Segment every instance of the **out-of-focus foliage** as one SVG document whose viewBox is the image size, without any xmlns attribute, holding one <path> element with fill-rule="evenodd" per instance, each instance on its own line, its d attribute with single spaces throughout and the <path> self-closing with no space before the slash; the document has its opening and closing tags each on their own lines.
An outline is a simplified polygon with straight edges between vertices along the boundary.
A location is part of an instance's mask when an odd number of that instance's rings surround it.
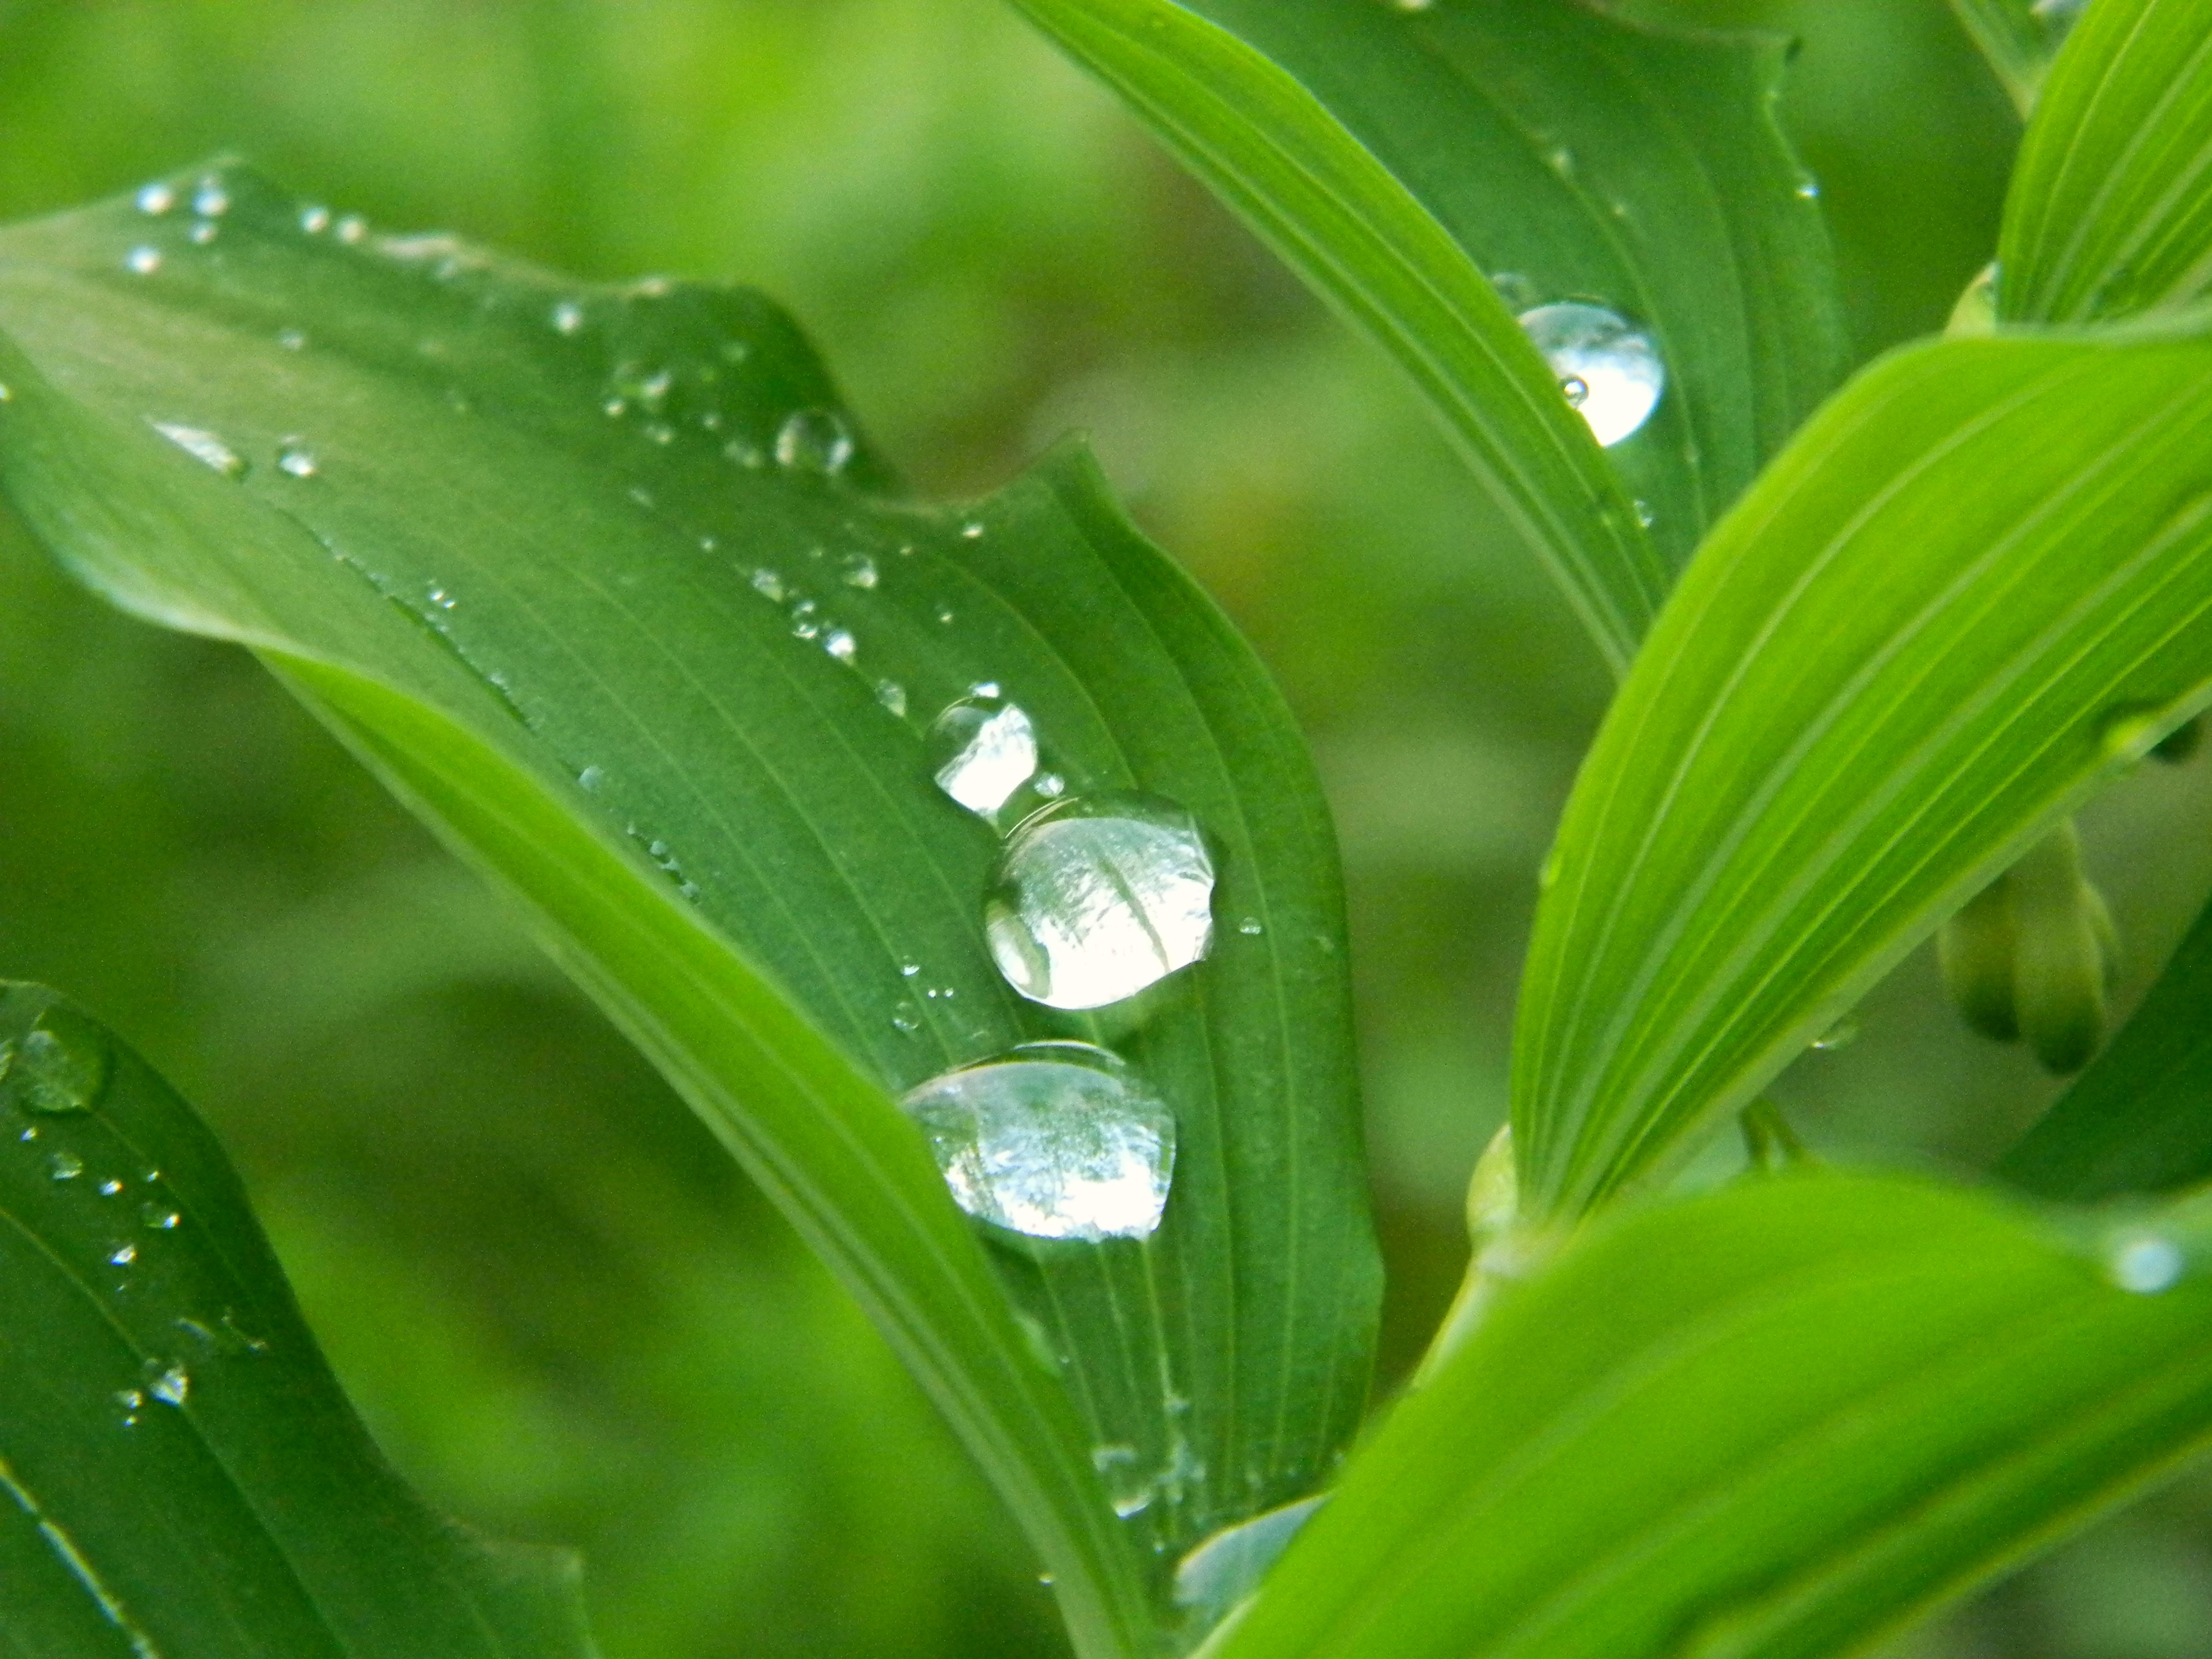
<svg viewBox="0 0 2212 1659">
<path fill-rule="evenodd" d="M 1392 1275 L 1385 1361 L 1402 1372 L 1447 1303 L 1465 1259 L 1458 1202 L 1474 1157 L 1502 1118 L 1510 1003 L 1545 846 L 1607 679 L 1531 557 L 1493 520 L 1392 367 L 1349 337 L 1094 88 L 994 0 L 639 0 L 631 4 L 0 0 L 0 217 L 62 208 L 225 147 L 391 226 L 452 228 L 585 275 L 736 276 L 792 301 L 874 432 L 932 494 L 992 487 L 1064 428 L 1085 425 L 1150 528 L 1222 599 L 1283 681 L 1321 756 L 1348 859 L 1370 1133 Z M 319 1336 L 396 1461 L 434 1501 L 500 1534 L 580 1544 L 600 1640 L 613 1658 L 1053 1653 L 1061 1638 L 1015 1535 L 876 1337 L 659 1082 L 248 659 L 117 619 L 75 591 L 10 526 L 0 562 L 0 972 L 60 983 L 123 1029 L 209 1115 L 239 1161 Z M 2015 118 L 1941 0 L 1633 0 L 1639 15 L 1778 25 L 1803 33 L 1783 112 L 1823 189 L 1860 356 L 1932 329 L 1993 250 Z M 2028 1058 L 1962 1034 L 1923 956 L 1870 997 L 1852 1047 L 1807 1057 L 1771 1091 L 1823 1153 L 1901 1145 L 1942 1164 L 1986 1163 L 2052 1094 Z M 2172 1492 L 1911 1643 L 1913 1659 L 2193 1659 L 2212 1650 L 2212 1488 Z M 2084 816 L 2086 856 L 2130 942 L 2117 1007 L 2130 1007 L 2212 882 L 2212 769 L 2201 763 L 2131 778 Z"/>
</svg>

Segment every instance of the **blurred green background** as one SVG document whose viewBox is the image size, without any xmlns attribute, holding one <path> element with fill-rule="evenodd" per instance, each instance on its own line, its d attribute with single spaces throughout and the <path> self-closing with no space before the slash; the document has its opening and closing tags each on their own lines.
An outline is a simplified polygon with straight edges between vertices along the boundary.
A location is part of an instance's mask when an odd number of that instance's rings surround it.
<svg viewBox="0 0 2212 1659">
<path fill-rule="evenodd" d="M 1549 830 L 1607 690 L 1598 664 L 1528 556 L 1479 501 L 1409 392 L 1091 86 L 994 0 L 0 0 L 0 215 L 54 210 L 224 149 L 389 228 L 449 228 L 594 277 L 662 272 L 759 283 L 796 309 L 919 490 L 949 495 L 992 488 L 1066 428 L 1085 428 L 1144 521 L 1230 607 L 1283 680 L 1329 782 L 1350 874 L 1373 1174 L 1392 1274 L 1385 1378 L 1403 1374 L 1461 1273 L 1460 1189 L 1501 1115 L 1512 991 Z M 609 1659 L 1054 1654 L 1061 1644 L 1023 1544 L 871 1331 L 650 1072 L 532 951 L 508 919 L 238 652 L 160 634 L 107 613 L 56 575 L 17 526 L 0 521 L 0 974 L 50 980 L 101 1010 L 199 1103 L 235 1154 L 338 1370 L 397 1462 L 441 1504 L 501 1534 L 579 1545 Z M 1935 327 L 1990 249 L 2017 125 L 1939 0 L 1636 0 L 1639 13 L 1779 26 L 1803 37 L 1784 113 L 1825 189 L 1863 356 Z M 1823 1153 L 1973 1170 L 2054 1092 L 2025 1059 L 1961 1033 L 1923 952 L 1868 1002 L 1858 1042 L 1800 1064 L 1775 1091 Z M 2212 1655 L 2212 1484 L 2199 1479 L 2128 1514 L 1899 1648 L 1915 1656 L 2154 1659 Z M 2212 882 L 2212 764 L 2133 778 L 2087 815 L 2087 855 L 2131 942 L 2123 1002 L 2138 994 Z"/>
</svg>

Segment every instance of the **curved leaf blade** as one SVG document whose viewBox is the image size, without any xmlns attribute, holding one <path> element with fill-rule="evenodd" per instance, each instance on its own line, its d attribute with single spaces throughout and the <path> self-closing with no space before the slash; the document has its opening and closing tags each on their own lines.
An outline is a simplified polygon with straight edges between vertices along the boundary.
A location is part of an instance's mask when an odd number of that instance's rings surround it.
<svg viewBox="0 0 2212 1659">
<path fill-rule="evenodd" d="M 1998 1175 L 2035 1197 L 2092 1202 L 2124 1194 L 2166 1192 L 2212 1177 L 2212 906 L 2198 917 L 2134 1016 L 2045 1115 L 2009 1151 L 1997 1166 Z"/>
<path fill-rule="evenodd" d="M 425 1652 L 514 1659 L 590 1655 L 573 1559 L 555 1553 L 487 1544 L 428 1512 L 380 1458 L 323 1363 L 223 1152 L 191 1111 L 131 1050 L 43 987 L 0 986 L 0 1283 L 10 1322 L 0 1351 L 0 1650 L 35 1655 L 226 1659 L 411 1659 Z M 67 1091 L 37 1069 L 40 1042 L 70 1068 Z"/>
<path fill-rule="evenodd" d="M 1552 0 L 1423 11 L 1305 0 L 1019 0 L 1026 13 L 1112 84 L 1319 289 L 1371 332 L 1415 375 L 1492 488 L 1551 561 L 1617 664 L 1634 643 L 1669 572 L 1835 382 L 1844 356 L 1839 305 L 1820 209 L 1771 116 L 1784 51 L 1763 38 L 1666 34 Z M 1668 389 L 1645 430 L 1602 457 L 1552 392 L 1550 376 L 1494 298 L 1487 271 L 1517 306 L 1594 298 L 1652 330 L 1670 374 Z M 1664 558 L 1620 519 L 1620 489 L 1591 482 L 1606 472 L 1626 482 Z"/>
<path fill-rule="evenodd" d="M 1516 1030 L 1515 1125 L 1525 1194 L 1539 1210 L 1575 1212 L 1684 1152 L 1698 1130 L 1745 1103 L 1947 914 L 2023 850 L 2040 830 L 2212 694 L 2212 340 L 2138 334 L 2131 337 L 2008 337 L 1911 349 L 1879 363 L 1838 397 L 1711 539 L 1681 583 L 1599 736 L 1568 806 L 1539 914 Z"/>
<path fill-rule="evenodd" d="M 2100 0 L 2085 10 L 2051 74 L 2026 135 L 2008 201 L 2000 251 L 1999 314 L 2007 321 L 2083 322 L 2185 304 L 2212 289 L 2212 44 L 2201 9 L 2184 0 Z"/>
<path fill-rule="evenodd" d="M 2025 120 L 2033 112 L 2063 28 L 2029 0 L 1950 0 L 1954 12 Z"/>
<path fill-rule="evenodd" d="M 1794 1174 L 1598 1224 L 1529 1282 L 1511 1287 L 1429 1386 L 1399 1407 L 1210 1659 L 1651 1659 L 1676 1655 L 1802 1659 L 1852 1650 L 2055 1538 L 2202 1445 L 2212 1430 L 2212 1285 L 2195 1264 L 2206 1242 L 2203 1203 L 2161 1219 L 2162 1241 L 2191 1251 L 2189 1275 L 2154 1296 L 2117 1288 L 2110 1261 L 1987 1199 L 1899 1180 Z"/>
<path fill-rule="evenodd" d="M 901 504 L 865 444 L 838 477 L 768 461 L 794 413 L 837 411 L 835 394 L 788 323 L 757 296 L 666 284 L 592 290 L 497 262 L 446 239 L 368 238 L 229 171 L 211 242 L 179 221 L 196 178 L 166 216 L 117 204 L 0 233 L 0 475 L 33 523 L 100 589 L 156 621 L 246 641 L 269 657 L 463 854 L 524 896 L 556 952 L 645 1044 L 878 1316 L 1033 1531 L 1085 1651 L 1123 1653 L 1150 1642 L 1144 1577 L 1154 1552 L 1313 1484 L 1358 1421 L 1371 1348 L 1378 1278 L 1358 1170 L 1338 874 L 1324 808 L 1279 697 L 1219 614 L 1111 507 L 1088 460 L 1071 453 L 965 514 Z M 985 951 L 980 917 L 1000 842 L 936 788 L 922 732 L 935 711 L 985 680 L 1026 708 L 1072 792 L 1138 788 L 1181 802 L 1207 830 L 1218 872 L 1215 959 L 1108 1016 L 1057 1015 L 1015 996 Z M 1166 1221 L 1147 1242 L 984 1251 L 890 1096 L 951 1067 L 1049 1036 L 1108 1042 L 1136 1065 L 1178 1114 L 1181 1150 Z M 1097 1447 L 1122 1449 L 1159 1483 L 1133 1523 L 1115 1518 L 1092 1464 Z M 223 477 L 153 433 L 146 420 L 219 438 L 248 470 Z"/>
</svg>

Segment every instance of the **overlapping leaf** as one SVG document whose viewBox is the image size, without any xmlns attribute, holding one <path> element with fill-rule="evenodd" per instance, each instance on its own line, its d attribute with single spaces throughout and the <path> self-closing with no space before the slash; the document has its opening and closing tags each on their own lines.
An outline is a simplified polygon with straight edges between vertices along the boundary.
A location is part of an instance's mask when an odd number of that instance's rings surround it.
<svg viewBox="0 0 2212 1659">
<path fill-rule="evenodd" d="M 1146 1642 L 1142 1564 L 1217 1522 L 1308 1488 L 1358 1420 L 1378 1288 L 1358 1172 L 1334 853 L 1302 748 L 1270 684 L 1215 611 L 1108 505 L 1086 459 L 1068 453 L 970 514 L 919 510 L 890 499 L 865 446 L 846 466 L 834 393 L 787 321 L 755 295 L 653 283 L 619 292 L 567 286 L 439 238 L 382 239 L 230 170 L 123 203 L 0 233 L 0 477 L 33 523 L 97 586 L 145 616 L 254 645 L 463 853 L 527 899 L 550 945 L 663 1066 L 876 1314 L 1032 1528 L 1084 1648 L 1113 1653 Z M 1138 1018 L 1053 1015 L 1013 994 L 985 952 L 980 917 L 999 840 L 934 787 L 923 731 L 938 708 L 985 680 L 1026 708 L 1073 792 L 1135 787 L 1181 802 L 1206 828 L 1220 874 L 1215 959 L 1154 991 Z M 1030 1039 L 1075 1035 L 1115 1043 L 1177 1113 L 1181 1152 L 1165 1222 L 1151 1241 L 983 1252 L 888 1094 Z M 1144 1486 L 1133 1524 L 1115 1519 L 1092 1466 L 1096 1447 Z"/>
<path fill-rule="evenodd" d="M 1436 404 L 1486 483 L 1557 573 L 1608 656 L 1625 665 L 1677 562 L 1834 382 L 1844 350 L 1827 246 L 1813 190 L 1771 119 L 1783 51 L 1777 41 L 1657 34 L 1556 0 L 1410 9 L 1349 0 L 1017 0 L 1026 13 L 1106 80 L 1316 287 L 1396 356 Z M 1599 453 L 1512 320 L 1514 308 L 1567 299 L 1594 300 L 1650 329 L 1668 365 L 1669 388 L 1647 428 L 1607 455 Z"/>
<path fill-rule="evenodd" d="M 2195 0 L 2098 0 L 2087 9 L 2051 75 L 2024 141 L 2008 202 L 2000 254 L 1999 311 L 2006 321 L 2072 322 L 2115 317 L 2192 301 L 2212 287 L 2212 32 Z"/>
<path fill-rule="evenodd" d="M 315 1348 L 221 1149 L 162 1080 L 94 1022 L 42 988 L 11 984 L 0 988 L 0 1295 L 9 1319 L 0 1348 L 0 1652 L 59 1659 L 416 1659 L 425 1654 L 530 1659 L 589 1655 L 573 1562 L 554 1553 L 485 1544 L 427 1511 L 371 1445 Z"/>
<path fill-rule="evenodd" d="M 1998 338 L 1917 348 L 1880 363 L 1835 399 L 1711 539 L 1683 580 L 1598 738 L 1568 807 L 1540 909 L 1516 1030 L 1515 1125 L 1526 1194 L 1540 1209 L 1575 1211 L 1680 1152 L 1698 1127 L 1744 1103 L 1948 912 L 2019 853 L 2050 820 L 2212 696 L 2212 338 L 2186 333 Z"/>
<path fill-rule="evenodd" d="M 2024 119 L 2033 112 L 2072 8 L 2063 0 L 2046 0 L 2040 6 L 2033 0 L 1952 0 L 1952 8 Z"/>
<path fill-rule="evenodd" d="M 1397 1410 L 1209 1659 L 1725 1658 L 1802 1659 L 1847 1650 L 2010 1560 L 2165 1468 L 2212 1433 L 2212 1282 L 2201 1271 L 2208 1219 L 2203 1204 L 2078 1249 L 2027 1217 L 1979 1198 L 1901 1182 L 1790 1175 L 1601 1224 L 1531 1283 L 1513 1288 L 1427 1388 Z"/>
</svg>

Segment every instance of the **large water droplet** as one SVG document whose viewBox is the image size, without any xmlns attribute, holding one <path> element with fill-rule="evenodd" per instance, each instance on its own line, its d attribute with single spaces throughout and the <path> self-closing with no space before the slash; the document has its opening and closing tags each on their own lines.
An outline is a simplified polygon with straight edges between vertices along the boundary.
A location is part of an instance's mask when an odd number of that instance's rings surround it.
<svg viewBox="0 0 2212 1659">
<path fill-rule="evenodd" d="M 155 182 L 143 186 L 135 197 L 136 204 L 141 212 L 151 216 L 159 216 L 169 212 L 175 204 L 176 193 L 173 187 L 165 183 Z"/>
<path fill-rule="evenodd" d="M 1169 801 L 1131 794 L 1069 799 L 1025 820 L 1008 844 L 997 883 L 986 904 L 986 935 L 994 959 L 1009 982 L 1026 998 L 1063 1010 L 1092 1010 L 1123 1000 L 1206 956 L 1212 944 L 1214 870 L 1202 836 L 1189 814 Z"/>
<path fill-rule="evenodd" d="M 1215 1534 L 1188 1553 L 1178 1565 L 1174 1579 L 1174 1598 L 1177 1605 L 1200 1610 L 1212 1620 L 1218 1620 L 1255 1591 L 1265 1575 L 1326 1498 L 1314 1496 L 1272 1510 Z"/>
<path fill-rule="evenodd" d="M 242 478 L 248 470 L 246 462 L 218 435 L 205 429 L 174 423 L 155 422 L 151 423 L 157 432 L 203 464 L 230 478 Z"/>
<path fill-rule="evenodd" d="M 2107 1261 L 2112 1282 L 2120 1289 L 2136 1294 L 2157 1294 L 2170 1289 L 2181 1279 L 2187 1262 L 2182 1249 L 2170 1239 L 2151 1236 L 2124 1239 L 2113 1247 Z"/>
<path fill-rule="evenodd" d="M 775 438 L 775 458 L 787 470 L 829 477 L 838 475 L 850 461 L 854 451 L 854 440 L 839 416 L 829 411 L 811 409 L 796 411 L 785 419 Z"/>
<path fill-rule="evenodd" d="M 908 1093 L 901 1105 L 922 1129 L 957 1204 L 977 1219 L 1035 1238 L 1085 1241 L 1144 1237 L 1157 1229 L 1168 1198 L 1175 1158 L 1176 1125 L 1170 1110 L 1145 1089 L 1121 1062 L 1106 1051 L 1078 1043 L 1042 1043 L 1020 1048 L 1007 1057 L 945 1073 Z"/>
<path fill-rule="evenodd" d="M 930 744 L 936 781 L 943 791 L 968 810 L 987 817 L 996 814 L 1037 771 L 1039 750 L 1033 724 L 1024 709 L 1001 698 L 994 686 L 960 700 L 945 709 L 931 726 Z"/>
<path fill-rule="evenodd" d="M 62 1006 L 44 1010 L 27 1034 L 0 1047 L 0 1091 L 28 1111 L 58 1115 L 90 1109 L 105 1090 L 112 1066 L 112 1048 L 106 1031 L 88 1018 Z"/>
<path fill-rule="evenodd" d="M 1645 424 L 1662 396 L 1667 380 L 1664 367 L 1650 337 L 1613 312 L 1601 307 L 1571 301 L 1541 306 L 1522 314 L 1518 321 L 1550 367 L 1569 402 L 1584 418 L 1600 445 L 1611 447 L 1632 436 Z"/>
</svg>

